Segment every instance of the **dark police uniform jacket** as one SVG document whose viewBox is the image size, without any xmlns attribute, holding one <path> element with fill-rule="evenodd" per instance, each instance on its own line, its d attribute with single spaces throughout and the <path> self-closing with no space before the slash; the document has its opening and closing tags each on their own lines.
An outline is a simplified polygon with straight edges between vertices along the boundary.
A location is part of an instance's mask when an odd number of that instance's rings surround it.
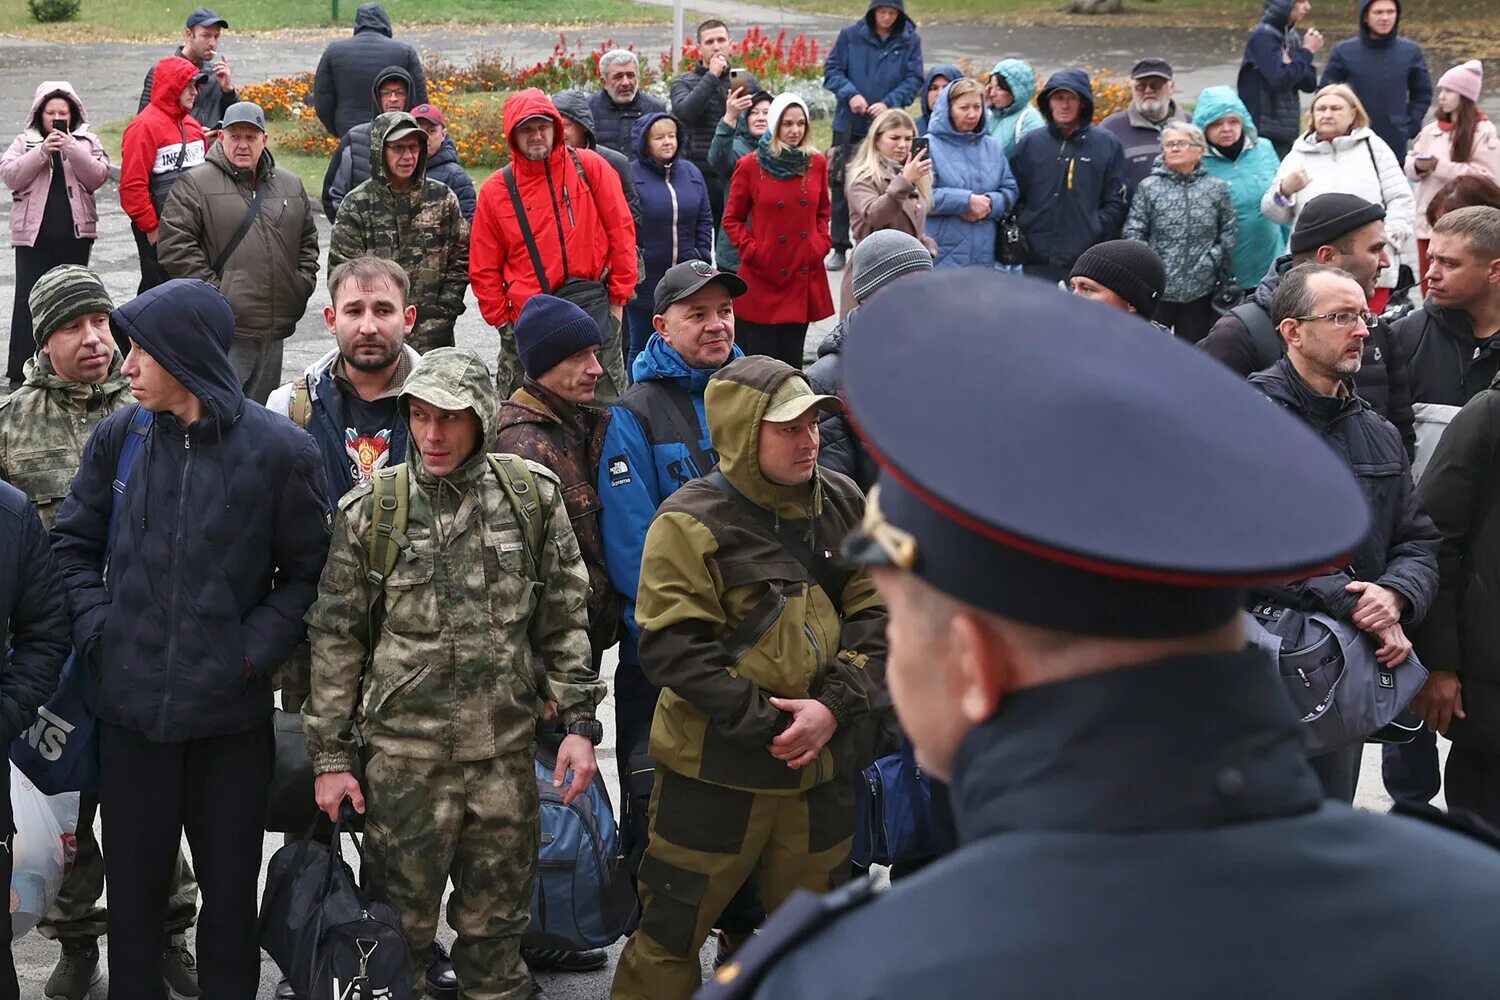
<svg viewBox="0 0 1500 1000">
<path fill-rule="evenodd" d="M 1270 663 L 1250 652 L 1176 658 L 1018 692 L 1005 698 L 995 718 L 966 736 L 955 763 L 953 794 L 963 848 L 893 887 L 876 901 L 842 915 L 784 958 L 761 983 L 759 998 L 1114 997 L 1375 998 L 1417 996 L 1494 996 L 1500 988 L 1500 853 L 1486 844 L 1412 819 L 1363 813 L 1323 800 Z M 782 933 L 774 916 L 760 938 Z"/>
</svg>

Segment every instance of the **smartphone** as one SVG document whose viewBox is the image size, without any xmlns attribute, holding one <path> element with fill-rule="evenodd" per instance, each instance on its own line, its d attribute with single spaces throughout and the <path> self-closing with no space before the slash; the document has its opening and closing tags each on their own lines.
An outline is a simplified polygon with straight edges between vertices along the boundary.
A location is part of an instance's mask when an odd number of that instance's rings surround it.
<svg viewBox="0 0 1500 1000">
<path fill-rule="evenodd" d="M 909 159 L 914 159 L 920 154 L 929 151 L 929 139 L 925 136 L 919 136 L 912 140 Z"/>
<path fill-rule="evenodd" d="M 731 68 L 729 72 L 730 86 L 730 90 L 743 89 L 748 92 L 751 85 L 752 76 L 748 70 L 735 68 Z"/>
<path fill-rule="evenodd" d="M 64 132 L 68 132 L 68 124 L 66 119 L 54 119 L 51 124 L 54 131 Z"/>
</svg>

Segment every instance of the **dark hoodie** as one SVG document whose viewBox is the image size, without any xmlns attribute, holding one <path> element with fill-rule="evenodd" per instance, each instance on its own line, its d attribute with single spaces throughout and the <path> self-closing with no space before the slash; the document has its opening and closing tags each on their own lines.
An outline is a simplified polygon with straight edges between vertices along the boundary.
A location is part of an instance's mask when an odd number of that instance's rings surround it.
<svg viewBox="0 0 1500 1000">
<path fill-rule="evenodd" d="M 381 113 L 379 89 L 386 80 L 398 79 L 405 83 L 409 95 L 405 111 L 422 102 L 414 100 L 415 86 L 412 75 L 400 66 L 390 65 L 379 71 L 371 88 L 371 112 L 362 123 L 348 130 L 331 158 L 325 175 L 322 201 L 326 216 L 330 222 L 335 221 L 339 205 L 349 192 L 370 177 L 371 153 L 370 129 L 372 120 Z"/>
<path fill-rule="evenodd" d="M 558 92 L 552 99 L 555 107 L 564 117 L 577 123 L 585 130 L 587 148 L 599 154 L 618 175 L 638 233 L 640 232 L 643 219 L 640 203 L 628 157 L 608 147 L 599 147 L 596 140 L 594 120 L 588 93 L 575 89 Z"/>
<path fill-rule="evenodd" d="M 1302 46 L 1300 34 L 1286 23 L 1296 0 L 1265 0 L 1263 18 L 1252 30 L 1247 40 L 1237 80 L 1238 93 L 1252 117 L 1261 136 L 1288 145 L 1301 133 L 1301 111 L 1298 91 L 1312 93 L 1316 88 L 1316 75 L 1312 53 Z"/>
<path fill-rule="evenodd" d="M 1065 274 L 1086 248 L 1117 237 L 1126 217 L 1128 170 L 1122 147 L 1113 135 L 1092 125 L 1094 102 L 1089 75 L 1082 69 L 1064 69 L 1049 77 L 1037 100 L 1048 127 L 1025 134 L 1017 145 L 1010 165 L 1021 194 L 1015 211 L 1030 248 L 1031 258 L 1027 263 Z M 1053 122 L 1049 99 L 1056 90 L 1069 90 L 1082 97 L 1081 123 L 1069 137 Z"/>
<path fill-rule="evenodd" d="M 227 352 L 235 324 L 231 307 L 211 285 L 192 279 L 175 279 L 150 290 L 110 313 L 117 335 L 128 336 L 204 404 L 204 416 L 186 428 L 169 412 L 156 412 L 123 495 L 116 499 L 112 486 L 122 445 L 140 406 L 130 405 L 105 419 L 92 436 L 53 532 L 53 548 L 70 595 L 74 644 L 87 658 L 93 680 L 92 705 L 103 719 L 164 743 L 238 733 L 265 722 L 271 712 L 272 674 L 303 637 L 302 617 L 313 601 L 329 542 L 330 509 L 318 449 L 310 437 L 288 420 L 246 400 Z M 113 504 L 123 504 L 106 584 L 102 569 Z"/>
<path fill-rule="evenodd" d="M 477 193 L 469 174 L 458 161 L 456 146 L 451 137 L 446 137 L 436 153 L 430 155 L 426 167 L 426 176 L 448 186 L 458 198 L 461 210 L 466 221 L 472 222 L 477 198 Z"/>
<path fill-rule="evenodd" d="M 637 122 L 632 136 L 636 155 L 631 165 L 635 187 L 640 197 L 645 224 L 638 231 L 637 242 L 644 254 L 645 270 L 636 293 L 642 302 L 650 302 L 659 279 L 672 265 L 689 260 L 712 261 L 714 227 L 707 184 L 698 168 L 685 157 L 686 129 L 680 121 L 665 113 L 648 113 Z M 679 148 L 667 165 L 656 162 L 647 150 L 647 136 L 653 125 L 662 120 L 675 122 Z"/>
<path fill-rule="evenodd" d="M 862 95 L 869 104 L 882 103 L 891 108 L 905 108 L 916 98 L 923 79 L 923 62 L 921 40 L 915 24 L 905 13 L 903 0 L 872 0 L 864 17 L 840 31 L 825 63 L 824 87 L 834 93 L 837 103 L 833 126 L 834 142 L 842 142 L 845 134 L 857 141 L 868 132 L 871 120 L 868 115 L 853 115 L 848 104 L 855 95 Z M 893 7 L 900 13 L 889 35 L 881 37 L 875 28 L 875 10 L 879 7 Z"/>
<path fill-rule="evenodd" d="M 927 97 L 935 77 L 941 76 L 949 83 L 962 78 L 964 75 L 960 68 L 952 64 L 938 64 L 929 69 L 923 79 L 918 97 L 920 102 L 921 113 L 915 120 L 918 135 L 925 135 L 928 131 L 932 107 Z"/>
<path fill-rule="evenodd" d="M 408 109 L 428 101 L 421 58 L 413 46 L 393 39 L 391 22 L 383 6 L 377 3 L 363 3 L 357 9 L 353 37 L 332 41 L 323 52 L 315 74 L 312 99 L 318 118 L 331 135 L 343 137 L 352 127 L 370 122 L 379 111 L 378 107 L 372 112 L 364 97 L 376 84 L 376 76 L 394 66 L 404 69 L 410 80 Z"/>
<path fill-rule="evenodd" d="M 1384 36 L 1373 35 L 1367 22 L 1368 10 L 1375 0 L 1360 0 L 1357 36 L 1341 42 L 1333 48 L 1319 86 L 1335 83 L 1349 83 L 1369 115 L 1371 129 L 1389 146 L 1399 159 L 1403 158 L 1409 142 L 1420 130 L 1433 96 L 1433 85 L 1421 47 L 1411 39 L 1400 35 L 1401 4 L 1397 1 L 1397 20 L 1390 33 Z"/>
</svg>

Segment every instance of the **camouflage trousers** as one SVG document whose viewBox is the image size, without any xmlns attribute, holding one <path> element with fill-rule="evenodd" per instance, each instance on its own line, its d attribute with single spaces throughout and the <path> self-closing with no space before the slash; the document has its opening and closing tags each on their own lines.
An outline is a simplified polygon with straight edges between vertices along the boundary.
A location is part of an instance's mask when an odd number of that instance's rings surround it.
<svg viewBox="0 0 1500 1000">
<path fill-rule="evenodd" d="M 624 365 L 623 338 L 621 334 L 621 322 L 611 317 L 611 324 L 614 332 L 599 350 L 598 358 L 605 372 L 597 384 L 593 404 L 602 408 L 613 404 L 628 385 Z M 523 383 L 525 375 L 520 363 L 512 325 L 508 324 L 497 328 L 500 344 L 496 367 L 496 383 L 502 399 L 508 399 Z"/>
<path fill-rule="evenodd" d="M 531 977 L 520 955 L 520 938 L 529 923 L 532 881 L 539 840 L 539 801 L 531 749 L 524 752 L 473 762 L 412 759 L 374 751 L 366 765 L 367 795 L 365 857 L 368 887 L 373 896 L 387 900 L 399 913 L 412 955 L 414 996 L 422 997 L 427 962 L 422 952 L 434 941 L 443 892 L 450 876 L 454 886 L 446 916 L 458 936 L 450 954 L 464 1000 L 526 1000 L 530 995 Z"/>
<path fill-rule="evenodd" d="M 726 904 L 752 875 L 758 877 L 766 911 L 771 912 L 800 887 L 822 894 L 847 880 L 854 825 L 853 785 L 837 778 L 800 794 L 753 793 L 699 781 L 658 766 L 650 806 L 650 836 L 637 878 L 643 917 L 621 953 L 611 993 L 612 1000 L 688 1000 L 701 986 L 699 951 Z"/>
<path fill-rule="evenodd" d="M 445 346 L 452 347 L 455 342 L 455 322 L 453 318 L 435 317 L 431 319 L 420 319 L 407 338 L 407 344 L 420 354 L 424 354 L 436 348 Z"/>
<path fill-rule="evenodd" d="M 77 832 L 77 853 L 73 865 L 64 878 L 58 896 L 38 926 L 40 935 L 53 940 L 95 940 L 106 934 L 106 910 L 97 904 L 105 888 L 105 867 L 100 848 L 94 833 L 94 823 L 99 803 L 97 791 L 86 791 L 81 794 Z M 179 847 L 167 908 L 165 930 L 170 938 L 181 937 L 196 921 L 198 889 L 191 867 Z"/>
</svg>

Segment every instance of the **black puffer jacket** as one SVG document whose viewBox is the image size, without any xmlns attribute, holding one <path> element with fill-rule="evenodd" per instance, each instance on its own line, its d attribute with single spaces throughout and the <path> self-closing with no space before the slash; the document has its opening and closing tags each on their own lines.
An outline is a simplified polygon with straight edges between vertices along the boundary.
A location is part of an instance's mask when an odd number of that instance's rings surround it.
<svg viewBox="0 0 1500 1000">
<path fill-rule="evenodd" d="M 1354 378 L 1355 390 L 1374 410 L 1397 428 L 1409 459 L 1414 457 L 1416 440 L 1412 409 L 1413 397 L 1408 381 L 1407 360 L 1398 347 L 1392 329 L 1382 320 L 1369 331 L 1360 371 Z M 1284 345 L 1272 326 L 1271 335 L 1277 345 L 1276 353 L 1271 354 L 1252 333 L 1241 318 L 1232 313 L 1221 317 L 1197 346 L 1246 378 L 1270 366 L 1284 353 Z M 1245 306 L 1258 308 L 1268 324 L 1271 298 L 1292 263 L 1292 255 L 1282 255 L 1252 294 Z"/>
<path fill-rule="evenodd" d="M 1355 393 L 1339 399 L 1318 394 L 1303 381 L 1286 357 L 1250 378 L 1251 384 L 1302 419 L 1345 459 L 1362 487 L 1373 512 L 1373 528 L 1348 567 L 1281 587 L 1258 590 L 1258 596 L 1269 596 L 1308 610 L 1320 610 L 1347 621 L 1359 596 L 1344 589 L 1353 580 L 1372 581 L 1401 593 L 1408 601 L 1402 623 L 1415 624 L 1424 618 L 1437 590 L 1439 535 L 1431 520 L 1422 510 L 1412 483 L 1409 460 L 1393 425 L 1379 416 Z"/>
<path fill-rule="evenodd" d="M 455 142 L 450 138 L 445 138 L 438 151 L 429 157 L 426 164 L 426 177 L 444 183 L 458 196 L 461 211 L 466 221 L 472 223 L 477 203 L 477 194 L 470 175 L 459 162 Z"/>
<path fill-rule="evenodd" d="M 413 46 L 393 39 L 391 21 L 380 3 L 364 3 L 357 8 L 353 37 L 332 41 L 323 52 L 316 71 L 313 89 L 313 104 L 319 119 L 332 136 L 342 137 L 354 126 L 370 123 L 378 110 L 372 111 L 365 96 L 375 84 L 376 75 L 385 67 L 400 66 L 408 73 L 412 81 L 407 108 L 428 102 L 421 58 Z"/>
<path fill-rule="evenodd" d="M 874 484 L 878 474 L 878 467 L 856 435 L 846 416 L 842 414 L 823 413 L 819 418 L 820 446 L 818 461 L 820 466 L 848 476 L 867 494 Z M 817 360 L 805 371 L 818 393 L 837 395 L 841 392 L 841 354 L 845 336 L 847 317 L 819 344 Z"/>
<path fill-rule="evenodd" d="M 661 100 L 643 92 L 638 92 L 630 103 L 623 105 L 617 104 L 606 91 L 601 89 L 589 97 L 589 106 L 595 122 L 594 134 L 597 143 L 624 155 L 632 160 L 636 157 L 631 135 L 636 122 L 644 115 L 653 112 L 667 112 L 667 107 Z"/>
<path fill-rule="evenodd" d="M 270 717 L 272 675 L 303 638 L 302 616 L 313 602 L 330 539 L 330 510 L 319 451 L 311 437 L 287 419 L 245 399 L 227 351 L 236 321 L 227 302 L 211 285 L 192 279 L 173 279 L 111 312 L 112 326 L 138 344 L 204 404 L 206 414 L 186 428 L 169 412 L 156 413 L 119 503 L 123 504 L 106 584 L 102 571 L 118 458 L 139 405 L 128 406 L 102 421 L 90 439 L 53 531 L 53 548 L 70 601 L 74 645 L 86 655 L 94 678 L 92 705 L 102 718 L 158 741 L 179 741 L 242 732 Z"/>
<path fill-rule="evenodd" d="M 672 113 L 684 124 L 688 133 L 688 147 L 685 153 L 688 159 L 697 166 L 711 187 L 727 184 L 708 166 L 708 151 L 713 139 L 717 125 L 726 111 L 729 86 L 729 73 L 715 77 L 701 61 L 693 68 L 679 75 L 671 82 L 670 91 Z"/>
<path fill-rule="evenodd" d="M 1500 373 L 1500 335 L 1480 339 L 1473 337 L 1472 320 L 1461 310 L 1435 307 L 1429 302 L 1392 324 L 1399 350 L 1407 360 L 1412 398 L 1415 402 L 1463 406 L 1477 393 L 1490 385 Z"/>
<path fill-rule="evenodd" d="M 414 81 L 410 73 L 400 66 L 392 65 L 385 67 L 378 72 L 370 91 L 372 112 L 363 123 L 353 127 L 346 132 L 331 158 L 325 174 L 322 198 L 325 215 L 331 223 L 335 221 L 338 208 L 342 201 L 352 190 L 371 177 L 371 127 L 374 117 L 381 113 L 379 88 L 386 80 L 400 79 L 405 82 L 409 95 L 414 91 Z M 418 102 L 408 99 L 407 108 L 415 107 Z"/>
<path fill-rule="evenodd" d="M 26 494 L 7 483 L 0 482 L 0 550 L 5 556 L 0 577 L 0 624 L 9 636 L 10 656 L 0 667 L 0 737 L 7 745 L 35 720 L 37 709 L 47 701 L 57 687 L 59 672 L 71 646 L 67 598 L 42 522 Z M 9 815 L 7 805 L 0 807 L 0 817 Z"/>
<path fill-rule="evenodd" d="M 588 94 L 577 89 L 562 91 L 552 96 L 553 102 L 559 113 L 576 122 L 585 130 L 588 148 L 598 153 L 618 175 L 638 233 L 642 230 L 643 217 L 633 174 L 628 157 L 608 147 L 599 147 L 595 134 L 595 124 Z"/>
</svg>

